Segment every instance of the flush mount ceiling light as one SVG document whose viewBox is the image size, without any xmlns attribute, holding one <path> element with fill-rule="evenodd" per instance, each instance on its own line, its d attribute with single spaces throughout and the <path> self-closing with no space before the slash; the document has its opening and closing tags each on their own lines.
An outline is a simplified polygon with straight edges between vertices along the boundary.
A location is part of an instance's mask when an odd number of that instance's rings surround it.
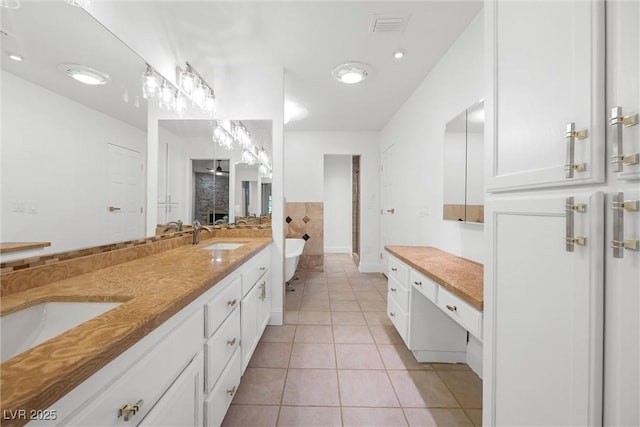
<svg viewBox="0 0 640 427">
<path fill-rule="evenodd" d="M 394 59 L 401 59 L 406 55 L 406 51 L 402 49 L 397 49 L 393 54 Z"/>
<path fill-rule="evenodd" d="M 59 65 L 59 69 L 72 78 L 84 84 L 91 85 L 103 85 L 110 82 L 110 77 L 106 74 L 98 70 L 79 64 L 66 63 Z"/>
<path fill-rule="evenodd" d="M 343 83 L 348 84 L 353 84 L 358 83 L 366 79 L 370 73 L 370 67 L 362 63 L 356 62 L 350 62 L 338 66 L 333 69 L 332 74 L 337 80 Z"/>
</svg>

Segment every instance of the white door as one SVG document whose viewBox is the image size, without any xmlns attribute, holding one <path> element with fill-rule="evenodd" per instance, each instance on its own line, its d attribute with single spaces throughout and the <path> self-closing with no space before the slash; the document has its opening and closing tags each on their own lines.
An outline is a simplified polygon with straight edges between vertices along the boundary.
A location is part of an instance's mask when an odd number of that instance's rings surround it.
<svg viewBox="0 0 640 427">
<path fill-rule="evenodd" d="M 109 236 L 109 241 L 115 242 L 138 238 L 145 235 L 143 216 L 144 196 L 143 185 L 144 181 L 142 155 L 138 152 L 108 143 L 108 164 L 107 173 L 108 177 L 107 216 L 107 224 Z"/>
<path fill-rule="evenodd" d="M 394 168 L 393 159 L 393 144 L 383 151 L 381 162 L 381 210 L 380 233 L 380 258 L 382 265 L 382 271 L 386 273 L 388 264 L 387 253 L 384 248 L 390 241 L 389 230 L 393 228 L 392 223 L 395 213 L 395 209 L 393 189 L 393 172 Z"/>
<path fill-rule="evenodd" d="M 604 181 L 604 101 L 604 2 L 564 0 L 552 1 L 529 0 L 525 1 L 485 1 L 485 23 L 489 37 L 485 43 L 488 49 L 490 89 L 487 94 L 487 125 L 494 167 L 488 172 L 486 188 L 489 192 L 516 189 L 595 183 Z M 567 137 L 567 128 L 572 122 L 574 126 L 577 135 Z"/>
<path fill-rule="evenodd" d="M 486 230 L 492 262 L 485 266 L 484 318 L 485 322 L 484 363 L 484 424 L 503 426 L 525 425 L 548 426 L 600 425 L 602 411 L 603 253 L 604 205 L 602 192 L 560 195 L 539 195 L 487 198 Z M 585 239 L 584 244 L 566 245 L 566 236 Z M 577 211 L 566 208 L 568 196 L 574 196 L 572 204 Z"/>
<path fill-rule="evenodd" d="M 142 421 L 137 425 L 141 427 L 180 426 L 186 427 L 189 426 L 198 427 L 202 425 L 203 421 L 203 370 L 204 366 L 202 357 L 202 353 L 198 353 Z"/>
</svg>

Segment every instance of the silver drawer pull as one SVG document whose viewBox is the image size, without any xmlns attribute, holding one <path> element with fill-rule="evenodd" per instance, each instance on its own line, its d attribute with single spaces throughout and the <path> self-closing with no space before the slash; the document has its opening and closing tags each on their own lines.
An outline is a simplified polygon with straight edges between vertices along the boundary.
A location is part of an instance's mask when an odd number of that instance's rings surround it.
<svg viewBox="0 0 640 427">
<path fill-rule="evenodd" d="M 235 299 L 227 301 L 227 305 L 230 306 L 235 306 L 237 303 L 237 299 Z"/>
<path fill-rule="evenodd" d="M 231 339 L 233 340 L 227 340 L 227 345 L 231 346 L 235 345 L 236 341 L 237 341 L 236 338 Z"/>
<path fill-rule="evenodd" d="M 457 307 L 454 305 L 446 305 L 446 308 L 450 311 L 454 312 L 457 311 Z"/>
<path fill-rule="evenodd" d="M 398 290 L 395 288 L 390 288 L 390 291 L 395 292 Z"/>
<path fill-rule="evenodd" d="M 397 268 L 392 268 L 390 269 L 394 272 L 397 272 L 398 271 Z"/>
<path fill-rule="evenodd" d="M 234 385 L 233 387 L 227 389 L 226 391 L 229 396 L 233 396 L 235 393 L 237 389 L 238 388 Z"/>
<path fill-rule="evenodd" d="M 395 315 L 395 313 L 391 312 L 388 314 L 392 317 L 396 316 Z"/>
<path fill-rule="evenodd" d="M 420 281 L 414 281 L 414 284 L 418 286 L 422 286 L 422 282 Z"/>
<path fill-rule="evenodd" d="M 259 270 L 262 271 L 266 270 L 268 268 L 264 267 L 260 267 Z"/>
</svg>

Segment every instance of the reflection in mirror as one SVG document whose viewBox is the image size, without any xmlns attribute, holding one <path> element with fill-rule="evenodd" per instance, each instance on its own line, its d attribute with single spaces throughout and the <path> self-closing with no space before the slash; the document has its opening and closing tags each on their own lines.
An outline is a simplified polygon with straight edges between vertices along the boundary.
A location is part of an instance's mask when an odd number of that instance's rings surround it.
<svg viewBox="0 0 640 427">
<path fill-rule="evenodd" d="M 484 223 L 483 148 L 484 118 L 484 102 L 480 101 L 458 115 L 446 124 L 444 140 L 444 182 L 443 205 L 443 219 L 463 222 Z"/>
<path fill-rule="evenodd" d="M 22 2 L 20 9 L 2 9 L 2 51 L 21 56 L 21 62 L 2 58 L 2 148 L 1 173 L 2 191 L 1 242 L 50 241 L 52 246 L 43 252 L 57 252 L 144 237 L 146 123 L 147 105 L 142 96 L 140 77 L 147 67 L 139 57 L 82 9 L 63 2 Z M 98 84 L 84 84 L 72 77 L 83 79 L 76 71 L 88 68 Z"/>
</svg>

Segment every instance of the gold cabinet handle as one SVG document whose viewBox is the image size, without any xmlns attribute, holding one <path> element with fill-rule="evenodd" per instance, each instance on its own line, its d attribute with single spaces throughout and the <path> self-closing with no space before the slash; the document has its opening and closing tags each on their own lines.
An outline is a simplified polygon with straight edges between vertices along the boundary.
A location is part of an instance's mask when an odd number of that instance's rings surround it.
<svg viewBox="0 0 640 427">
<path fill-rule="evenodd" d="M 139 400 L 136 404 L 132 405 L 126 404 L 126 403 L 121 406 L 118 411 L 118 418 L 123 417 L 124 417 L 124 421 L 129 421 L 130 417 L 136 414 L 140 409 L 140 408 L 143 404 L 143 400 Z"/>
<path fill-rule="evenodd" d="M 454 305 L 446 305 L 446 308 L 450 311 L 454 312 L 457 311 L 457 307 Z"/>
<path fill-rule="evenodd" d="M 226 391 L 229 396 L 233 396 L 235 393 L 237 389 L 238 388 L 234 385 L 233 387 L 227 389 Z"/>
<path fill-rule="evenodd" d="M 109 206 L 108 209 L 109 212 L 112 212 L 121 210 L 121 208 L 119 207 Z"/>
<path fill-rule="evenodd" d="M 227 305 L 230 306 L 235 306 L 237 303 L 237 299 L 235 299 L 227 301 Z"/>
<path fill-rule="evenodd" d="M 227 345 L 231 346 L 235 345 L 236 341 L 237 341 L 236 338 L 231 339 L 233 340 L 227 340 Z"/>
</svg>

